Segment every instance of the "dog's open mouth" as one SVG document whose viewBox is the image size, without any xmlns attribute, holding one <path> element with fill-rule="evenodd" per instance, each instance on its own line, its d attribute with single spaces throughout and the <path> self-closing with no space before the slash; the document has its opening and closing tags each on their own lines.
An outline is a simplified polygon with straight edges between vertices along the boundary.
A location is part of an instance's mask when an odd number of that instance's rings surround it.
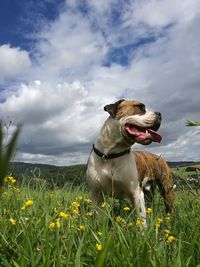
<svg viewBox="0 0 200 267">
<path fill-rule="evenodd" d="M 128 136 L 134 139 L 141 140 L 139 141 L 151 140 L 151 141 L 160 143 L 162 139 L 161 135 L 157 132 L 152 129 L 142 128 L 136 126 L 130 123 L 126 123 L 125 126 L 125 130 Z"/>
</svg>

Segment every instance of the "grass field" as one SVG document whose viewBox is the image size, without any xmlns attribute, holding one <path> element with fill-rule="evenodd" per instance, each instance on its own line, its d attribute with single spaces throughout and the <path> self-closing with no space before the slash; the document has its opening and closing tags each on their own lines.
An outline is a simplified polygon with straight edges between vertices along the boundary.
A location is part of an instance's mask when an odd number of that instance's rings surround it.
<svg viewBox="0 0 200 267">
<path fill-rule="evenodd" d="M 67 185 L 61 189 L 56 188 L 52 190 L 47 189 L 45 185 L 40 183 L 35 185 L 34 190 L 27 185 L 22 185 L 20 189 L 16 188 L 14 182 L 8 180 L 6 188 L 2 189 L 0 203 L 0 266 L 15 266 L 19 267 L 34 266 L 117 266 L 173 266 L 200 266 L 200 233 L 199 228 L 200 196 L 187 189 L 176 192 L 175 210 L 172 218 L 165 214 L 162 200 L 157 194 L 154 209 L 148 209 L 148 228 L 144 229 L 141 221 L 136 218 L 135 211 L 131 208 L 130 203 L 125 201 L 121 202 L 110 199 L 105 201 L 100 217 L 96 215 L 96 208 L 90 201 L 88 193 L 84 186 L 71 188 Z"/>
</svg>

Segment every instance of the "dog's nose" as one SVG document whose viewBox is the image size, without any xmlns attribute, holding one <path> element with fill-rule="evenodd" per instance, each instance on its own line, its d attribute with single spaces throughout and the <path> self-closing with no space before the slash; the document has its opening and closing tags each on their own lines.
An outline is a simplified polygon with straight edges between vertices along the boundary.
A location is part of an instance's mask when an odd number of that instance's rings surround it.
<svg viewBox="0 0 200 267">
<path fill-rule="evenodd" d="M 160 112 L 155 112 L 156 116 L 160 118 L 160 120 L 162 116 Z"/>
</svg>

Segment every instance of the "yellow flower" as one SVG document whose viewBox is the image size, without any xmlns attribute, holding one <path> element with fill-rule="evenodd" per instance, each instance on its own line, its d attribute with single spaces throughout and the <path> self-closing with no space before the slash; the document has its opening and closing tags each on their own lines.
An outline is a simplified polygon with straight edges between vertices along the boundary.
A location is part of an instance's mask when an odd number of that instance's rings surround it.
<svg viewBox="0 0 200 267">
<path fill-rule="evenodd" d="M 129 207 L 125 207 L 124 206 L 123 211 L 130 211 L 130 208 Z"/>
<path fill-rule="evenodd" d="M 160 224 L 164 221 L 163 220 L 162 218 L 158 218 L 157 221 L 158 224 Z"/>
<path fill-rule="evenodd" d="M 167 237 L 169 236 L 170 232 L 170 230 L 166 229 L 164 231 Z"/>
<path fill-rule="evenodd" d="M 144 221 L 140 219 L 137 219 L 135 224 L 137 225 L 135 226 L 143 226 L 144 225 Z"/>
<path fill-rule="evenodd" d="M 71 207 L 76 208 L 76 209 L 80 207 L 80 204 L 76 201 L 75 201 L 71 203 Z"/>
<path fill-rule="evenodd" d="M 170 214 L 168 214 L 165 219 L 166 219 L 166 222 L 170 222 L 171 221 L 171 217 Z"/>
<path fill-rule="evenodd" d="M 134 227 L 136 225 L 132 222 L 131 221 L 128 225 L 128 227 Z"/>
<path fill-rule="evenodd" d="M 86 217 L 90 217 L 94 214 L 91 212 L 86 212 L 85 215 Z"/>
<path fill-rule="evenodd" d="M 7 176 L 4 178 L 4 182 L 7 183 L 11 184 L 12 185 L 16 182 L 16 178 L 15 180 L 12 176 Z"/>
<path fill-rule="evenodd" d="M 117 216 L 116 219 L 117 222 L 120 223 L 124 223 L 125 221 L 125 219 L 121 218 L 123 217 Z"/>
<path fill-rule="evenodd" d="M 97 235 L 101 237 L 103 234 L 103 233 L 99 231 L 98 230 Z"/>
<path fill-rule="evenodd" d="M 158 218 L 157 220 L 156 227 L 159 228 L 160 228 L 161 224 L 163 221 L 163 219 L 162 218 Z"/>
<path fill-rule="evenodd" d="M 79 210 L 77 208 L 73 208 L 72 210 L 71 208 L 71 213 L 75 214 L 79 214 Z"/>
<path fill-rule="evenodd" d="M 50 228 L 54 229 L 56 226 L 55 222 L 50 222 L 49 224 L 49 228 Z"/>
<path fill-rule="evenodd" d="M 10 217 L 9 222 L 11 225 L 15 225 L 16 224 L 16 220 L 12 218 L 11 219 Z"/>
<path fill-rule="evenodd" d="M 84 198 L 81 196 L 77 196 L 76 199 L 76 201 L 80 201 Z"/>
<path fill-rule="evenodd" d="M 98 243 L 96 243 L 96 249 L 98 252 L 102 250 L 102 245 Z"/>
<path fill-rule="evenodd" d="M 67 219 L 70 215 L 66 213 L 62 212 L 60 212 L 59 215 L 60 218 Z"/>
<path fill-rule="evenodd" d="M 152 212 L 152 208 L 147 208 L 146 212 L 148 213 L 146 214 L 151 214 Z"/>
<path fill-rule="evenodd" d="M 80 225 L 79 228 L 79 230 L 84 231 L 86 231 L 86 227 L 84 225 Z"/>
<path fill-rule="evenodd" d="M 33 205 L 33 201 L 29 199 L 30 200 L 27 200 L 21 208 L 23 210 L 24 210 L 29 207 Z"/>
<path fill-rule="evenodd" d="M 89 198 L 85 198 L 84 201 L 86 204 L 90 204 L 92 202 Z"/>
<path fill-rule="evenodd" d="M 168 237 L 167 242 L 172 243 L 174 240 L 175 242 L 175 237 L 171 235 L 169 236 Z"/>
<path fill-rule="evenodd" d="M 62 227 L 61 226 L 60 221 L 58 220 L 55 222 L 50 222 L 49 224 L 49 228 L 53 229 L 58 228 Z"/>
<path fill-rule="evenodd" d="M 105 208 L 106 204 L 104 201 L 101 205 L 101 208 Z"/>
</svg>

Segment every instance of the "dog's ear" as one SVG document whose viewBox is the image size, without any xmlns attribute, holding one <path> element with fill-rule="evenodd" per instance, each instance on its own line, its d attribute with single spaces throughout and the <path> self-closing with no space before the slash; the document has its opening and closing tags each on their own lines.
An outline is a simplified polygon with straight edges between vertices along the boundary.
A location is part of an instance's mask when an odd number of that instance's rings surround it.
<svg viewBox="0 0 200 267">
<path fill-rule="evenodd" d="M 104 110 L 108 112 L 112 117 L 113 118 L 115 118 L 117 112 L 118 106 L 120 103 L 124 101 L 124 99 L 120 99 L 122 100 L 119 100 L 113 104 L 109 104 L 104 107 Z"/>
</svg>

